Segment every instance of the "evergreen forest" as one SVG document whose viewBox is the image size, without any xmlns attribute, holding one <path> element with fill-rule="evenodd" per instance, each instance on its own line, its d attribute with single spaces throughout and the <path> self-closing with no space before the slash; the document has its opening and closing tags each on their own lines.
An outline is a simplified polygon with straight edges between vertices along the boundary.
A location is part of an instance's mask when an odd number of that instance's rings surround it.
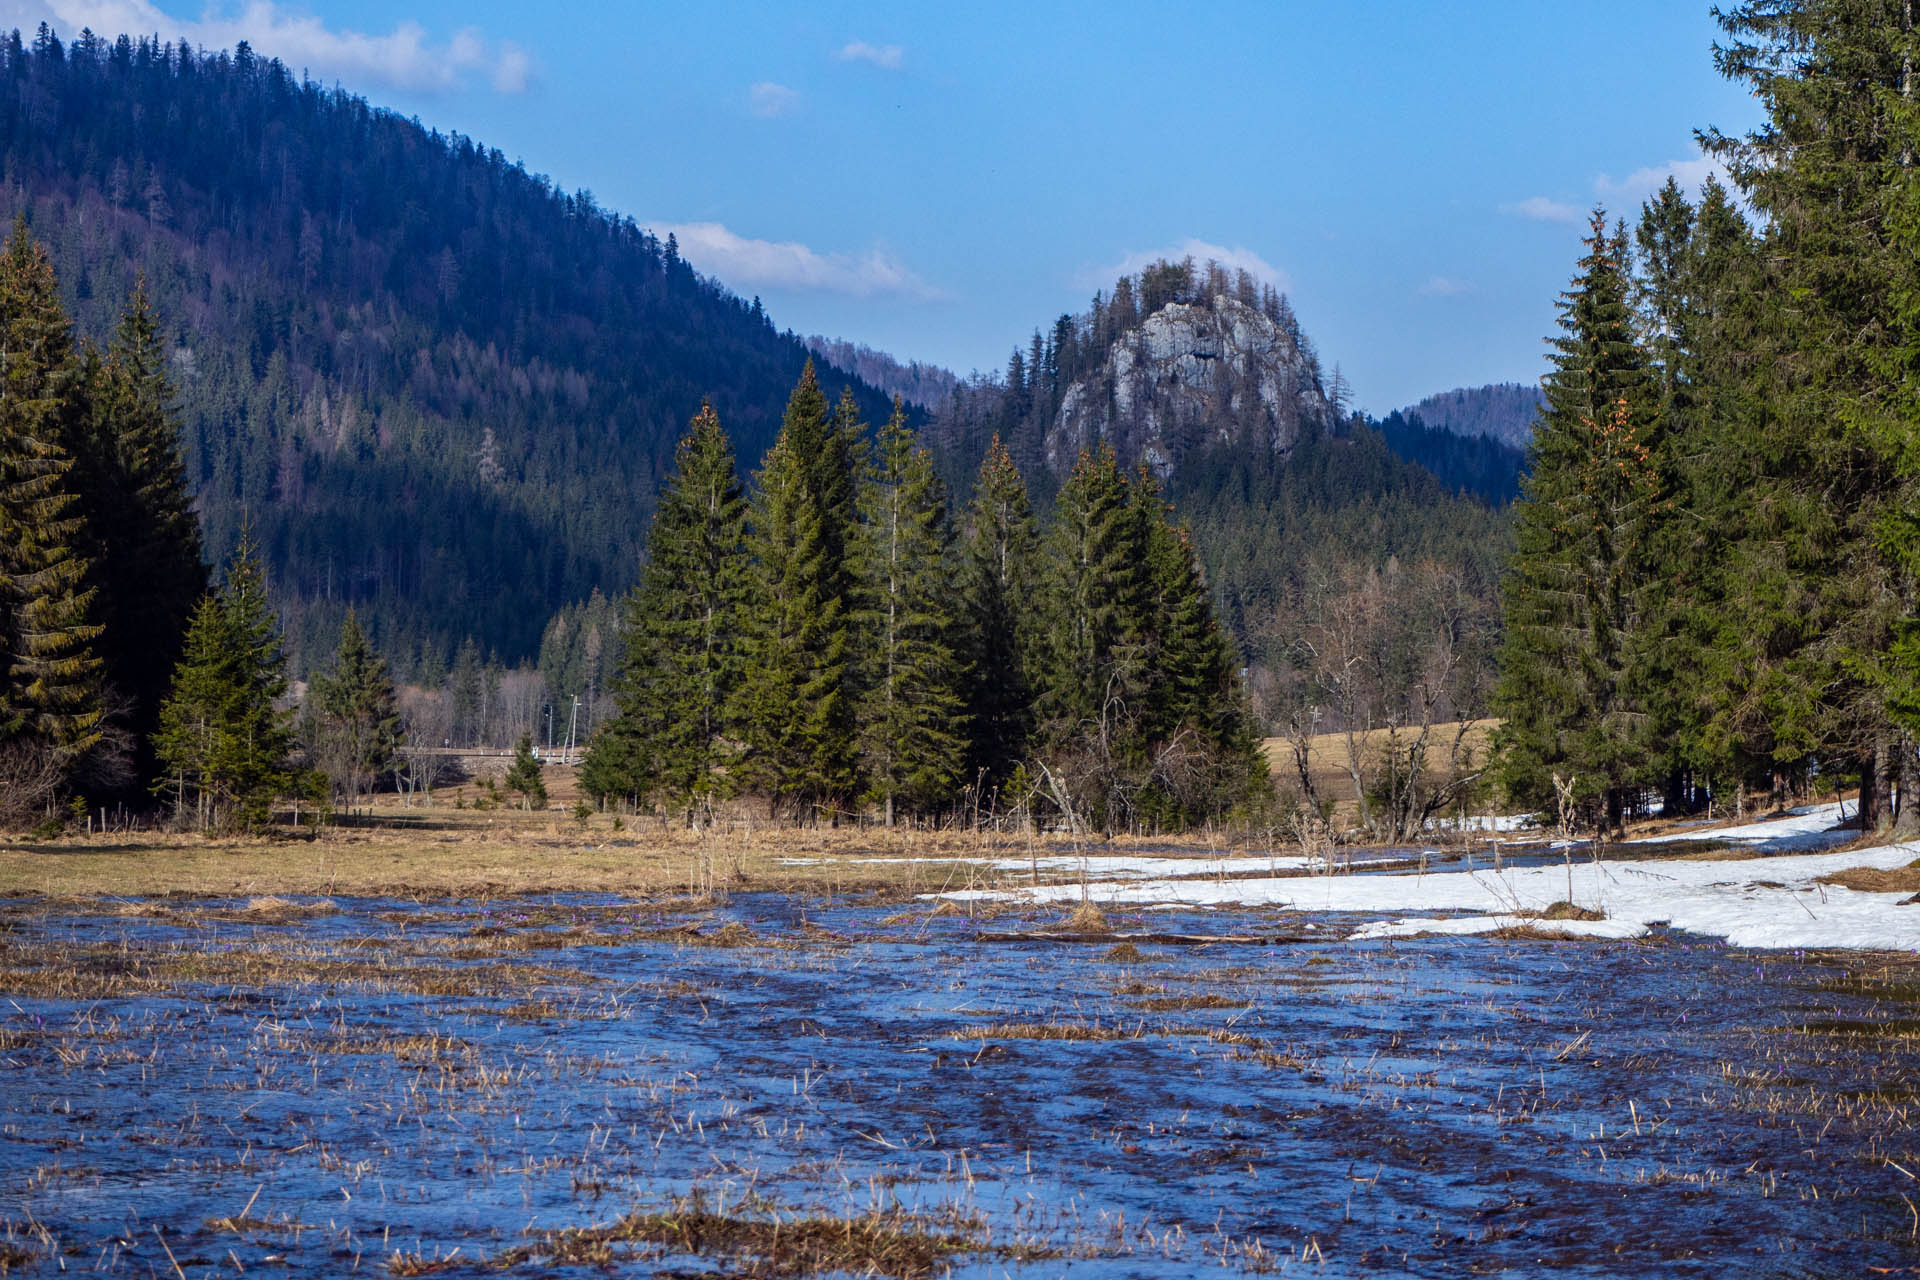
<svg viewBox="0 0 1920 1280">
<path fill-rule="evenodd" d="M 1673 812 L 1818 786 L 1859 785 L 1863 825 L 1920 832 L 1915 773 L 1920 710 L 1920 312 L 1920 222 L 1915 219 L 1920 112 L 1911 93 L 1920 33 L 1899 3 L 1749 0 L 1719 14 L 1718 69 L 1756 95 L 1767 121 L 1748 135 L 1703 134 L 1737 189 L 1709 180 L 1696 200 L 1670 182 L 1627 222 L 1596 211 L 1567 291 L 1516 523 L 1494 708 L 1504 719 L 1498 772 L 1513 801 L 1604 831 L 1656 800 Z"/>
<path fill-rule="evenodd" d="M 1720 15 L 1719 70 L 1755 93 L 1769 121 L 1747 136 L 1703 135 L 1732 178 L 1688 193 L 1671 181 L 1628 219 L 1593 210 L 1529 430 L 1526 387 L 1449 393 L 1376 421 L 1350 411 L 1283 294 L 1211 263 L 1155 262 L 1014 348 L 1004 372 L 962 378 L 853 345 L 778 333 L 762 309 L 696 274 L 666 242 L 458 136 L 439 136 L 254 57 L 139 40 L 0 39 L 0 159 L 14 222 L 0 265 L 0 585 L 0 782 L 9 826 L 55 819 L 70 805 L 159 803 L 197 826 L 257 827 L 287 798 L 321 810 L 377 787 L 422 785 L 424 748 L 521 742 L 530 802 L 538 748 L 582 753 L 594 797 L 702 822 L 739 797 L 796 821 L 944 821 L 1014 813 L 1094 831 L 1169 829 L 1256 812 L 1267 798 L 1259 739 L 1279 738 L 1282 781 L 1311 814 L 1328 812 L 1305 763 L 1316 735 L 1388 733 L 1384 755 L 1351 747 L 1352 799 L 1375 837 L 1407 837 L 1443 806 L 1491 798 L 1605 832 L 1657 804 L 1674 813 L 1821 786 L 1859 786 L 1864 822 L 1920 832 L 1920 446 L 1920 239 L 1909 70 L 1920 40 L 1887 4 L 1752 0 Z M 1225 306 L 1263 317 L 1297 358 L 1308 409 L 1283 448 L 1194 438 L 1172 466 L 1096 444 L 1063 459 L 1052 445 L 1065 403 L 1133 329 L 1168 306 Z M 1443 725 L 1497 718 L 1493 757 L 1474 761 L 1434 736 Z M 235 122 L 223 144 L 155 124 L 192 114 Z"/>
<path fill-rule="evenodd" d="M 710 398 L 744 456 L 757 459 L 777 434 L 783 402 L 809 353 L 757 305 L 696 274 L 665 241 L 461 135 L 437 133 L 239 47 L 213 53 L 146 38 L 60 40 L 45 27 L 34 38 L 0 37 L 0 215 L 24 215 L 61 281 L 63 305 L 81 337 L 106 342 L 141 279 L 182 426 L 181 459 L 212 562 L 226 561 L 250 520 L 296 675 L 323 663 L 349 609 L 402 676 L 440 684 L 469 640 L 481 663 L 510 667 L 537 660 L 544 626 L 556 612 L 632 584 L 652 506 L 682 425 Z M 884 419 L 888 400 L 859 379 L 840 374 L 870 420 Z"/>
<path fill-rule="evenodd" d="M 850 394 L 830 406 L 809 363 L 790 398 L 781 432 L 748 490 L 711 405 L 692 421 L 652 525 L 642 580 L 629 601 L 615 717 L 595 737 L 582 782 L 599 799 L 711 821 L 717 803 L 742 795 L 763 797 L 773 816 L 838 822 L 871 810 L 889 826 L 903 820 L 997 820 L 1003 813 L 1084 830 L 1156 830 L 1245 816 L 1264 803 L 1266 772 L 1230 638 L 1218 622 L 1189 533 L 1176 523 L 1149 472 L 1128 476 L 1109 447 L 1083 454 L 1060 487 L 1045 525 L 1035 519 L 1019 469 L 999 440 L 991 440 L 965 513 L 952 510 L 945 485 L 898 401 L 874 443 Z"/>
</svg>

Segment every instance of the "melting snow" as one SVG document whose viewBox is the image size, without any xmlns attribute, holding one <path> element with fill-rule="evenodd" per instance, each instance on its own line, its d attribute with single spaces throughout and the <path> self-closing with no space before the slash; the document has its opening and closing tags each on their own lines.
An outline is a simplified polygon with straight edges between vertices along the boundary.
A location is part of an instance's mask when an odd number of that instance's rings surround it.
<svg viewBox="0 0 1920 1280">
<path fill-rule="evenodd" d="M 1851 868 L 1898 869 L 1920 858 L 1920 843 L 1841 853 L 1799 852 L 1849 838 L 1826 829 L 1841 817 L 1839 805 L 1805 808 L 1773 822 L 1688 834 L 1682 838 L 1729 840 L 1783 853 L 1727 860 L 1575 860 L 1567 864 L 1446 872 L 1207 880 L 1152 880 L 953 892 L 942 897 L 1057 902 L 1088 898 L 1109 905 L 1251 906 L 1388 916 L 1362 925 L 1354 937 L 1373 938 L 1428 933 L 1478 933 L 1527 923 L 1576 936 L 1631 937 L 1659 924 L 1747 947 L 1788 948 L 1844 947 L 1920 950 L 1920 907 L 1899 907 L 1900 894 L 1859 892 L 1815 882 L 1822 876 Z M 1604 921 L 1543 921 L 1515 913 L 1543 909 L 1562 899 L 1605 912 Z M 1464 918 L 1401 915 L 1433 912 L 1480 912 Z"/>
<path fill-rule="evenodd" d="M 915 857 L 860 858 L 859 863 L 966 863 L 1002 873 L 1024 873 L 1035 871 L 1050 876 L 1085 875 L 1095 880 L 1126 880 L 1159 878 L 1216 877 L 1301 870 L 1311 865 L 1308 858 L 1290 855 L 1234 856 L 1218 858 L 1132 856 L 1128 855 L 1045 855 L 1031 858 Z M 836 859 L 788 858 L 781 860 L 789 865 L 812 865 L 841 861 Z"/>
</svg>

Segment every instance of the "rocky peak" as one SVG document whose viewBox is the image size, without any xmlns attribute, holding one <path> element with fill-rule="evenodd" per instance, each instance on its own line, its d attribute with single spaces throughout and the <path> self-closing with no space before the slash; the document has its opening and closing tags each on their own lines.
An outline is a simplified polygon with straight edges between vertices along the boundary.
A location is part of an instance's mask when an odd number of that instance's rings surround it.
<svg viewBox="0 0 1920 1280">
<path fill-rule="evenodd" d="M 1047 463 L 1059 475 L 1069 469 L 1080 451 L 1103 439 L 1111 442 L 1124 463 L 1144 462 L 1165 480 L 1189 452 L 1213 444 L 1286 452 L 1308 427 L 1332 424 L 1334 414 L 1312 365 L 1286 329 L 1262 311 L 1224 293 L 1207 300 L 1165 304 L 1114 342 L 1103 364 L 1068 387 L 1044 439 Z"/>
</svg>

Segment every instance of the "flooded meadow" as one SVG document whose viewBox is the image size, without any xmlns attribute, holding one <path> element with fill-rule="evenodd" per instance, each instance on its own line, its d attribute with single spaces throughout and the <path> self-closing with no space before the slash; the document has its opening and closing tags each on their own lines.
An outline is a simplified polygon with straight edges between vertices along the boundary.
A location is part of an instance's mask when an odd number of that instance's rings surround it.
<svg viewBox="0 0 1920 1280">
<path fill-rule="evenodd" d="M 1920 1267 L 1914 1055 L 1920 1024 L 1920 968 L 1886 953 L 1743 951 L 1668 930 L 1624 942 L 1491 936 L 1352 941 L 1339 915 L 1253 909 L 1107 914 L 1108 937 L 1059 932 L 1061 907 L 1005 907 L 978 916 L 950 902 L 826 900 L 753 893 L 719 904 L 580 895 L 481 903 L 360 899 L 58 901 L 17 897 L 0 910 L 0 1273 L 128 1275 L 1169 1276 L 1301 1273 L 1840 1276 Z"/>
</svg>

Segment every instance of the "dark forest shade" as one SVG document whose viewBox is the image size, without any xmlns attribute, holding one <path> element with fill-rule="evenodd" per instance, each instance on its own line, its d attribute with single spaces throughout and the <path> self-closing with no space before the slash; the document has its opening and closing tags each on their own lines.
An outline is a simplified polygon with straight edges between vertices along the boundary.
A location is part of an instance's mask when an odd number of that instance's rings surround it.
<svg viewBox="0 0 1920 1280">
<path fill-rule="evenodd" d="M 65 48 L 49 34 L 28 44 L 0 38 L 0 146 L 9 200 L 48 247 L 81 334 L 106 338 L 143 272 L 184 423 L 187 478 L 199 500 L 211 558 L 229 554 L 243 511 L 251 514 L 286 626 L 296 672 L 325 657 L 350 605 L 404 676 L 420 663 L 444 669 L 464 635 L 510 662 L 532 657 L 547 617 L 562 605 L 631 585 L 656 491 L 682 426 L 709 397 L 750 464 L 770 445 L 807 350 L 757 308 L 695 274 L 673 246 L 459 135 L 440 134 L 239 49 L 204 56 L 179 45 L 86 37 Z M 856 381 L 854 399 L 866 421 L 883 420 L 888 401 Z M 851 379 L 823 369 L 831 396 Z"/>
</svg>

